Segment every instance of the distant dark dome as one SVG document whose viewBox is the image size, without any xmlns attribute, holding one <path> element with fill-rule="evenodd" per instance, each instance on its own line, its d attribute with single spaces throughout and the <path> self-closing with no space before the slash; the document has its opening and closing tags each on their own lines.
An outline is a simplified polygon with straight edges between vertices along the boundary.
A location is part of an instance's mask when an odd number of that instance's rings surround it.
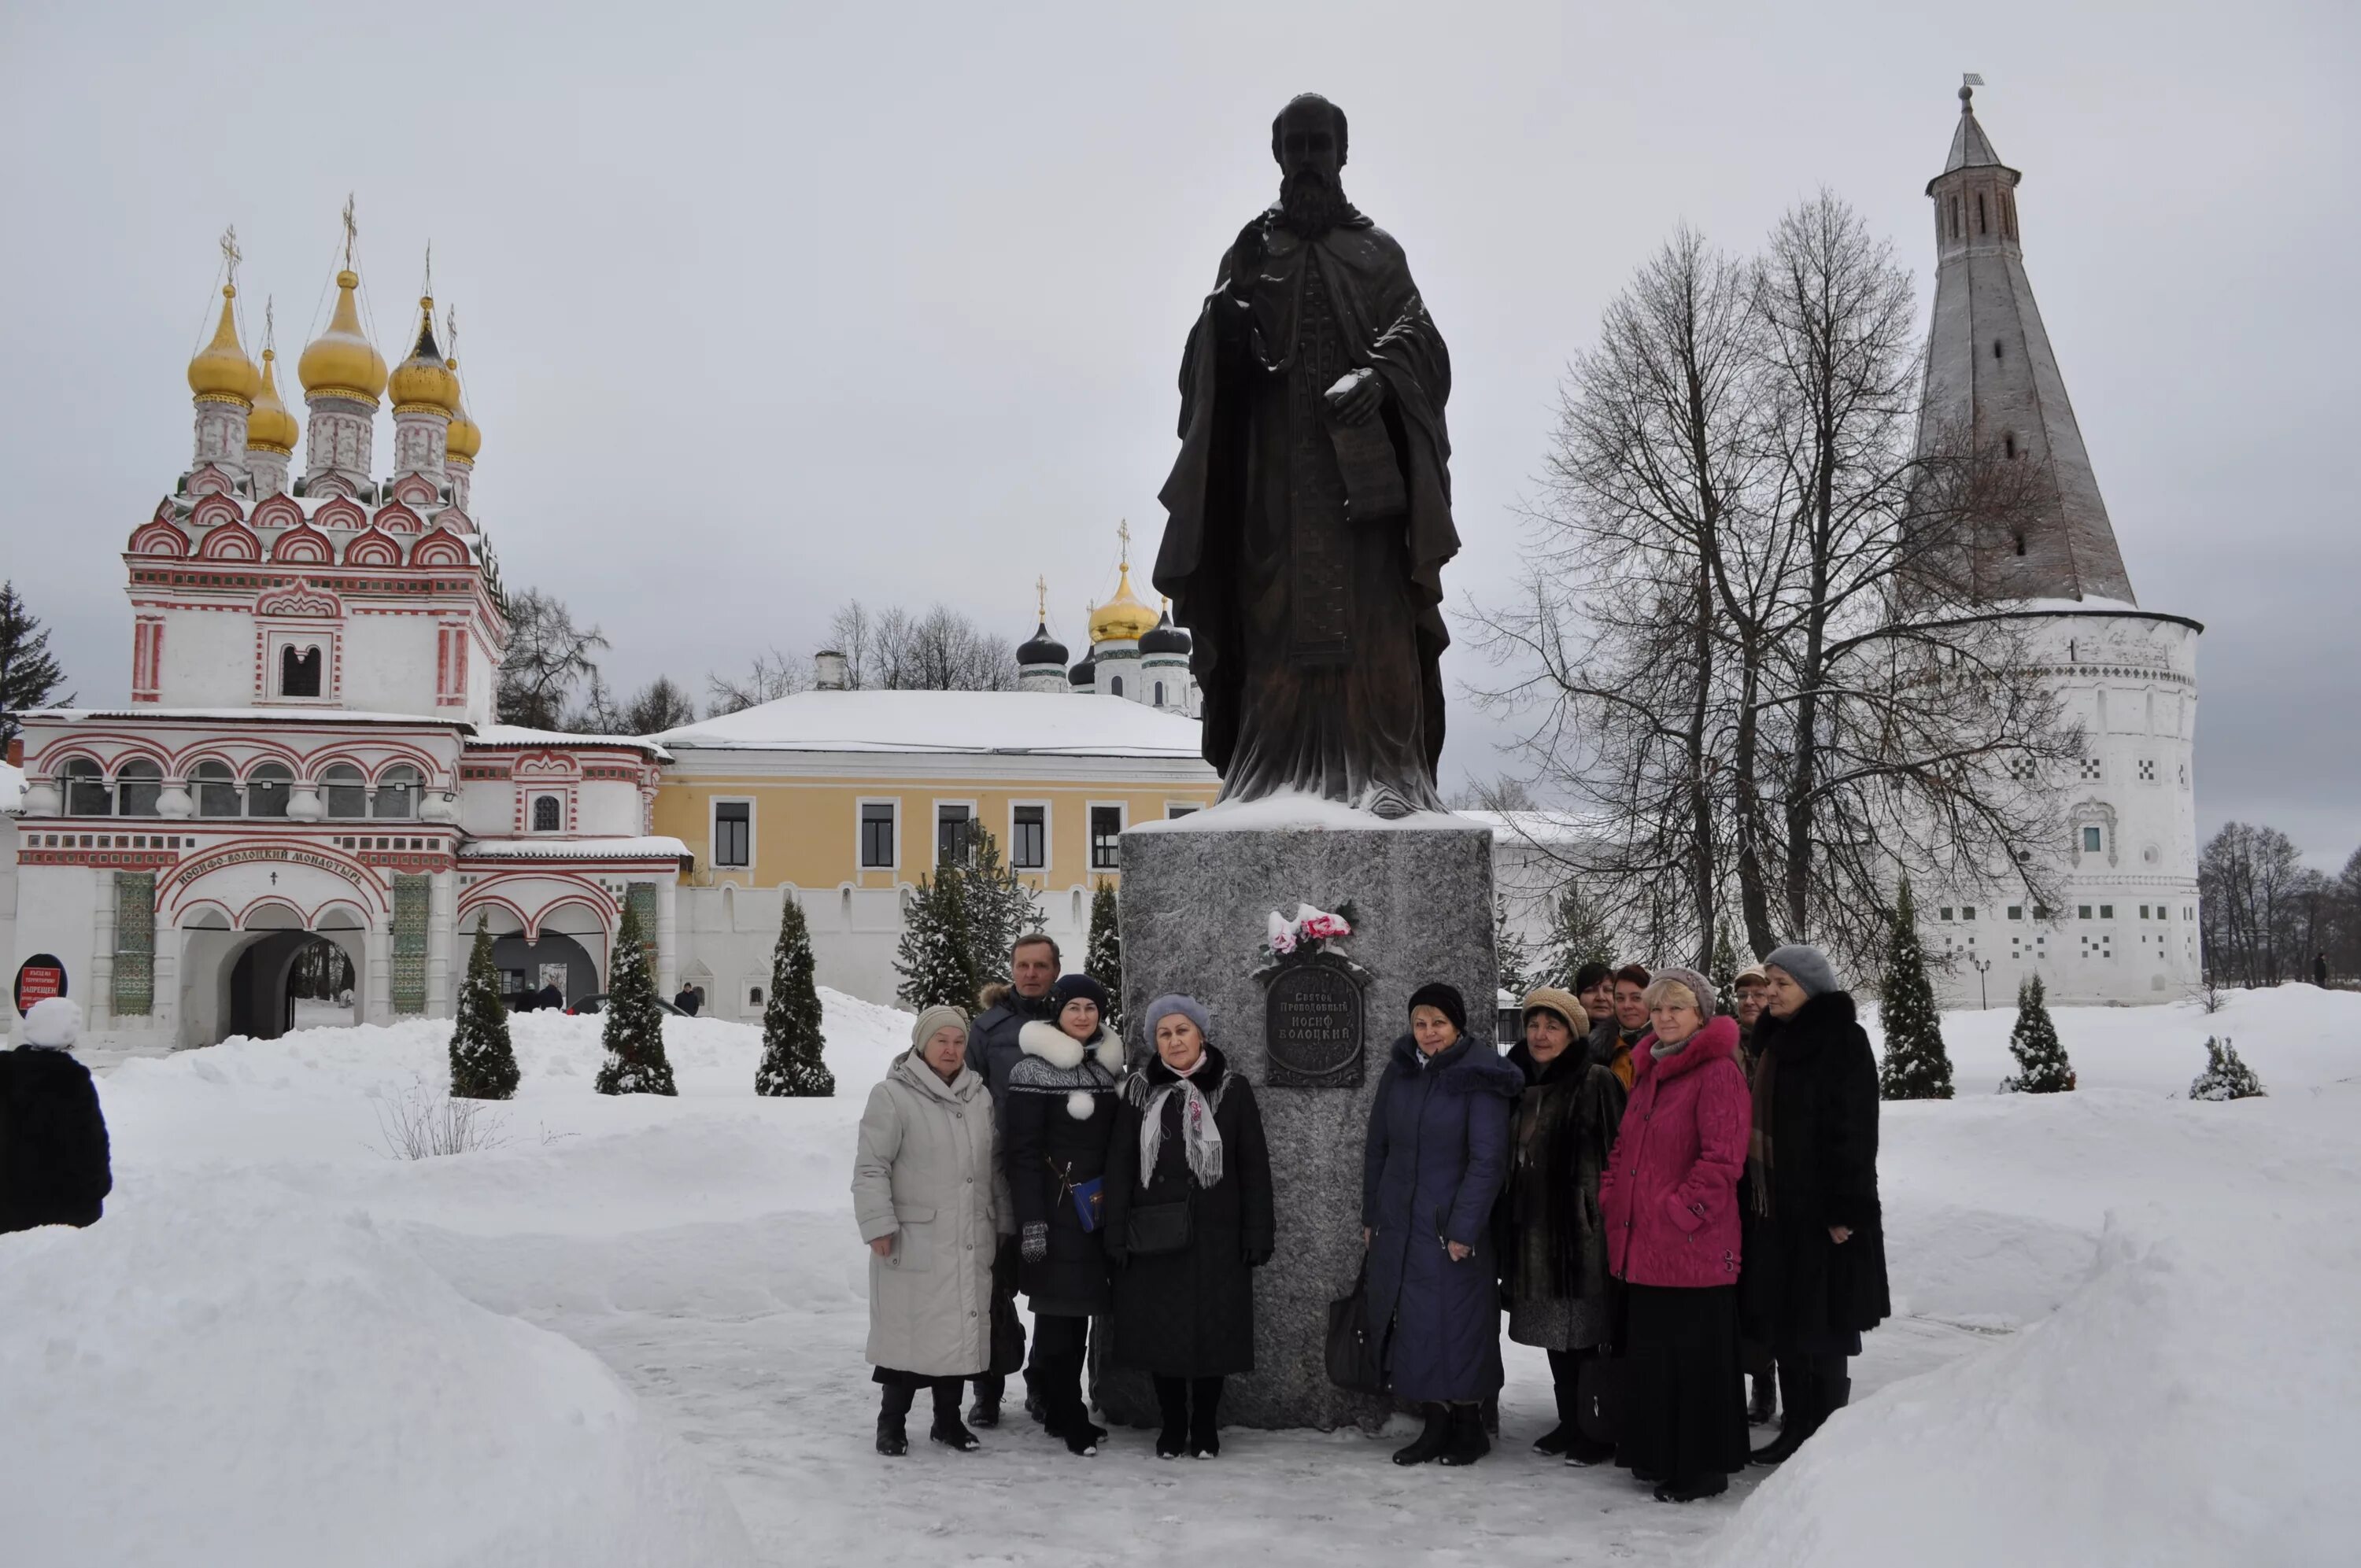
<svg viewBox="0 0 2361 1568">
<path fill-rule="evenodd" d="M 1090 687 L 1094 685 L 1095 680 L 1094 658 L 1087 654 L 1082 661 L 1071 667 L 1069 673 L 1070 684 L 1076 687 Z"/>
<path fill-rule="evenodd" d="M 1068 656 L 1068 648 L 1049 636 L 1045 622 L 1037 627 L 1036 633 L 1016 650 L 1016 660 L 1021 668 L 1041 665 L 1065 666 Z"/>
<path fill-rule="evenodd" d="M 1144 656 L 1162 653 L 1186 656 L 1191 652 L 1192 644 L 1189 633 L 1174 626 L 1168 609 L 1154 628 L 1141 638 L 1138 645 L 1139 652 Z"/>
</svg>

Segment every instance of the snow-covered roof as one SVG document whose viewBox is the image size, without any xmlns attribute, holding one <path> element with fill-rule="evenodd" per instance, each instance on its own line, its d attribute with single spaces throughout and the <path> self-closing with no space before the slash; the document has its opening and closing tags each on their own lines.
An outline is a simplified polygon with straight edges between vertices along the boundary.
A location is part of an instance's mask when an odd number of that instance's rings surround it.
<svg viewBox="0 0 2361 1568">
<path fill-rule="evenodd" d="M 629 838 L 574 839 L 539 838 L 510 839 L 469 839 L 459 850 L 460 859 L 608 861 L 635 859 L 680 859 L 690 853 L 683 841 L 675 837 L 651 836 Z"/>
<path fill-rule="evenodd" d="M 597 746 L 634 751 L 660 761 L 669 760 L 669 753 L 655 740 L 642 738 L 547 730 L 501 724 L 477 726 L 467 742 L 468 749 L 554 746 L 577 748 Z"/>
<path fill-rule="evenodd" d="M 139 704 L 114 707 L 55 708 L 28 711 L 21 716 L 24 719 L 64 723 L 134 718 L 215 723 L 288 722 L 313 724 L 355 724 L 430 726 L 467 731 L 474 728 L 464 720 L 453 718 L 314 707 L 190 707 Z"/>
<path fill-rule="evenodd" d="M 873 691 L 810 691 L 669 730 L 654 738 L 675 751 L 704 750 L 1016 754 L 1195 759 L 1202 753 L 1200 721 L 1118 697 L 1067 693 Z"/>
</svg>

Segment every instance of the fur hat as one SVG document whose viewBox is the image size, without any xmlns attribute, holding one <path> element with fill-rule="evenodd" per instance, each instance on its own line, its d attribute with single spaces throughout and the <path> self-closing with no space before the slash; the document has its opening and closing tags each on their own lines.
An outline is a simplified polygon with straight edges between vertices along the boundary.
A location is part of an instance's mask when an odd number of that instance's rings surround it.
<svg viewBox="0 0 2361 1568">
<path fill-rule="evenodd" d="M 52 996 L 36 1003 L 25 1015 L 24 1031 L 26 1043 L 36 1047 L 62 1050 L 69 1049 L 77 1043 L 82 1024 L 82 1013 L 78 1003 L 64 996 Z"/>
<path fill-rule="evenodd" d="M 1148 1004 L 1145 1011 L 1141 1027 L 1144 1037 L 1152 1049 L 1154 1046 L 1157 1027 L 1162 1018 L 1174 1014 L 1185 1016 L 1194 1024 L 1203 1040 L 1210 1044 L 1213 1034 L 1209 1013 L 1195 998 L 1183 994 L 1172 993 L 1159 997 Z"/>
<path fill-rule="evenodd" d="M 1842 989 L 1832 965 L 1823 951 L 1815 946 L 1794 943 L 1778 948 L 1763 960 L 1765 967 L 1776 967 L 1789 975 L 1808 996 L 1817 996 Z"/>
<path fill-rule="evenodd" d="M 1701 1016 L 1709 1020 L 1719 1013 L 1719 998 L 1715 988 L 1706 976 L 1694 970 L 1679 967 L 1665 967 L 1656 970 L 1648 992 L 1651 999 L 1657 994 L 1657 988 L 1675 983 L 1688 990 L 1693 995 Z"/>
<path fill-rule="evenodd" d="M 1437 981 L 1420 986 L 1410 998 L 1407 1011 L 1413 1013 L 1421 1006 L 1430 1006 L 1441 1011 L 1458 1031 L 1465 1033 L 1467 1026 L 1467 1014 L 1465 1002 L 1459 991 L 1450 985 Z"/>
<path fill-rule="evenodd" d="M 1521 1001 L 1521 1011 L 1527 1019 L 1536 1010 L 1545 1010 L 1559 1017 L 1569 1030 L 1578 1035 L 1587 1032 L 1589 1027 L 1586 1011 L 1576 997 L 1563 990 L 1552 987 L 1541 987 L 1529 992 Z"/>
<path fill-rule="evenodd" d="M 963 1010 L 949 1005 L 938 1004 L 922 1010 L 914 1022 L 911 1037 L 913 1049 L 922 1049 L 937 1031 L 946 1026 L 955 1026 L 964 1034 L 969 1028 L 969 1016 Z"/>
<path fill-rule="evenodd" d="M 1061 1012 L 1068 1003 L 1075 1000 L 1088 1000 L 1095 1004 L 1103 1020 L 1112 1010 L 1108 992 L 1099 981 L 1085 973 L 1070 973 L 1059 978 L 1049 994 L 1052 1016 Z"/>
</svg>

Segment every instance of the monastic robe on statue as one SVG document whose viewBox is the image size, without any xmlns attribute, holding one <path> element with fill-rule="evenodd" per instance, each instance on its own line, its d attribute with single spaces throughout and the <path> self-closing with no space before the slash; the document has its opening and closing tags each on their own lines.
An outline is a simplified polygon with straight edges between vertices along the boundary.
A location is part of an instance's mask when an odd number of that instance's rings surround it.
<svg viewBox="0 0 2361 1568">
<path fill-rule="evenodd" d="M 1441 613 L 1441 569 L 1459 547 L 1449 510 L 1446 348 L 1424 308 L 1398 243 L 1356 213 L 1308 244 L 1288 229 L 1276 208 L 1267 216 L 1268 249 L 1242 310 L 1227 292 L 1235 256 L 1224 254 L 1217 282 L 1190 336 L 1181 370 L 1180 455 L 1160 497 L 1170 515 L 1154 577 L 1193 639 L 1192 665 L 1203 696 L 1203 755 L 1223 777 L 1225 802 L 1296 790 L 1360 806 L 1441 810 L 1434 780 L 1444 735 L 1439 658 L 1449 639 Z M 1369 427 L 1387 437 L 1407 494 L 1407 512 L 1373 521 L 1351 516 L 1323 394 L 1343 374 L 1366 366 L 1382 377 L 1388 394 Z"/>
</svg>

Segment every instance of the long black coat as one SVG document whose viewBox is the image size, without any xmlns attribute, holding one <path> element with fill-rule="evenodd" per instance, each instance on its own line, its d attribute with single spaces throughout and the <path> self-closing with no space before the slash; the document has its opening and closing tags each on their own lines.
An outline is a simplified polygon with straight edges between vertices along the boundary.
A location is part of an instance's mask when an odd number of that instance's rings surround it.
<svg viewBox="0 0 2361 1568">
<path fill-rule="evenodd" d="M 89 1070 L 65 1051 L 27 1046 L 0 1053 L 0 1234 L 52 1224 L 87 1226 L 99 1219 L 112 1186 L 109 1143 L 100 1103 Z"/>
<path fill-rule="evenodd" d="M 1019 1029 L 1021 1058 L 1012 1070 L 1000 1124 L 1004 1163 L 1019 1229 L 1038 1222 L 1047 1225 L 1047 1257 L 1020 1265 L 1020 1283 L 1036 1314 L 1090 1316 L 1107 1310 L 1110 1299 L 1103 1227 L 1086 1232 L 1073 1199 L 1074 1190 L 1104 1176 L 1124 1069 L 1124 1047 L 1113 1030 L 1103 1027 L 1088 1049 L 1049 1023 L 1033 1021 Z"/>
<path fill-rule="evenodd" d="M 1598 1201 L 1599 1183 L 1620 1125 L 1629 1093 L 1609 1068 L 1615 1041 L 1594 1036 L 1575 1043 L 1545 1067 L 1535 1065 L 1523 1041 L 1512 1047 L 1506 1058 L 1526 1080 L 1524 1097 L 1510 1114 L 1510 1166 L 1495 1214 L 1495 1236 L 1504 1295 L 1510 1303 L 1548 1299 L 1588 1300 L 1604 1310 L 1609 1287 L 1605 1229 Z M 1535 1120 L 1530 1143 L 1520 1148 L 1515 1141 L 1529 1111 Z"/>
<path fill-rule="evenodd" d="M 1879 1087 L 1875 1058 L 1850 993 L 1833 991 L 1810 999 L 1788 1020 L 1763 1014 L 1753 1032 L 1758 1073 L 1772 1073 L 1769 1125 L 1772 1158 L 1770 1216 L 1761 1215 L 1749 1181 L 1741 1205 L 1747 1221 L 1743 1249 L 1742 1293 L 1751 1332 L 1776 1345 L 1806 1346 L 1874 1327 L 1891 1313 L 1877 1178 Z M 1850 1228 L 1851 1239 L 1839 1246 L 1827 1233 L 1833 1224 Z"/>
<path fill-rule="evenodd" d="M 1253 1267 L 1270 1257 L 1275 1243 L 1275 1209 L 1268 1146 L 1252 1086 L 1210 1045 L 1193 1082 L 1211 1103 L 1223 1146 L 1222 1179 L 1209 1189 L 1200 1185 L 1188 1166 L 1181 1121 L 1183 1093 L 1168 1094 L 1159 1113 L 1164 1129 L 1154 1171 L 1141 1172 L 1140 1137 L 1146 1108 L 1156 1092 L 1179 1081 L 1159 1058 L 1126 1080 L 1107 1167 L 1107 1247 L 1116 1263 L 1113 1282 L 1115 1363 L 1157 1376 L 1194 1378 L 1241 1374 L 1253 1371 Z M 1190 1242 L 1179 1252 L 1126 1256 L 1126 1223 L 1136 1207 L 1183 1202 L 1190 1206 Z"/>
</svg>

